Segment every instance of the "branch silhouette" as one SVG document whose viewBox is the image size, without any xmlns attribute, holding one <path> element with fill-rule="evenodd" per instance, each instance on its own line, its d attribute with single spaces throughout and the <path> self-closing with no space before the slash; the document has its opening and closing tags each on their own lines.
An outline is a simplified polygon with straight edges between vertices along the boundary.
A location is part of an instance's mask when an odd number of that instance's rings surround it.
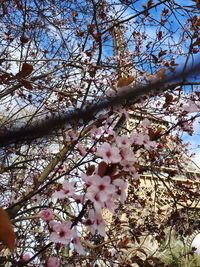
<svg viewBox="0 0 200 267">
<path fill-rule="evenodd" d="M 127 87 L 127 89 L 120 93 L 119 93 L 112 97 L 105 97 L 100 101 L 87 106 L 82 109 L 78 109 L 61 115 L 56 115 L 47 119 L 38 121 L 29 126 L 16 128 L 15 129 L 3 130 L 0 134 L 0 148 L 11 144 L 15 144 L 19 142 L 32 141 L 38 138 L 46 136 L 50 136 L 54 131 L 71 124 L 74 121 L 78 122 L 80 125 L 95 119 L 96 116 L 98 116 L 98 112 L 105 110 L 111 107 L 115 107 L 121 104 L 125 104 L 129 106 L 139 101 L 145 96 L 158 95 L 166 90 L 175 88 L 178 83 L 180 86 L 180 78 L 185 82 L 186 78 L 188 79 L 191 75 L 197 75 L 200 69 L 200 62 L 199 62 L 192 67 L 191 67 L 183 73 L 183 70 L 179 70 L 174 74 L 162 80 L 152 82 L 147 85 L 132 87 Z"/>
</svg>

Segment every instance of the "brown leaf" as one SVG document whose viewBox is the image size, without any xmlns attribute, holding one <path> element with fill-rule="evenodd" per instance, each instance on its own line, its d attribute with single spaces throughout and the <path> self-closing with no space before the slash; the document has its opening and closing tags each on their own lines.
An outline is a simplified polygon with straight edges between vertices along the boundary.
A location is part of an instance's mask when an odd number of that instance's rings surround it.
<svg viewBox="0 0 200 267">
<path fill-rule="evenodd" d="M 173 102 L 174 98 L 173 95 L 167 92 L 164 96 L 165 96 L 165 101 L 166 103 L 170 103 Z"/>
<path fill-rule="evenodd" d="M 148 0 L 148 1 L 147 5 L 149 9 L 152 5 L 153 7 L 153 3 L 154 4 L 152 0 Z"/>
<path fill-rule="evenodd" d="M 90 24 L 86 27 L 88 28 L 88 33 L 92 35 L 93 35 L 95 27 L 95 25 L 94 24 Z"/>
<path fill-rule="evenodd" d="M 18 9 L 21 10 L 23 9 L 22 5 L 21 5 L 19 0 L 14 0 L 15 3 Z"/>
<path fill-rule="evenodd" d="M 20 37 L 20 41 L 25 44 L 25 43 L 29 42 L 29 38 L 23 35 Z"/>
<path fill-rule="evenodd" d="M 128 244 L 130 240 L 126 237 L 124 237 L 120 242 L 119 240 L 118 247 L 121 248 L 127 248 L 128 246 Z"/>
<path fill-rule="evenodd" d="M 194 46 L 199 46 L 200 44 L 200 38 L 196 38 L 198 39 L 191 45 Z"/>
<path fill-rule="evenodd" d="M 3 15 L 7 15 L 8 13 L 7 7 L 5 6 L 3 2 L 0 4 L 2 5 Z"/>
<path fill-rule="evenodd" d="M 83 37 L 84 36 L 84 32 L 79 29 L 76 31 L 78 37 Z"/>
<path fill-rule="evenodd" d="M 33 66 L 32 65 L 27 63 L 23 63 L 21 72 L 23 76 L 24 77 L 25 77 L 31 74 L 33 70 Z"/>
<path fill-rule="evenodd" d="M 11 223 L 8 215 L 6 211 L 1 208 L 0 209 L 0 241 L 12 251 L 15 249 L 16 245 L 16 237 L 14 232 L 13 227 Z"/>
<path fill-rule="evenodd" d="M 96 42 L 100 42 L 101 40 L 101 33 L 95 33 L 97 34 L 92 34 L 92 35 Z"/>
<path fill-rule="evenodd" d="M 162 31 L 159 31 L 157 35 L 159 41 L 160 40 L 162 39 L 162 34 L 163 36 Z"/>
<path fill-rule="evenodd" d="M 71 15 L 72 13 L 72 17 L 77 17 L 78 16 L 78 12 L 76 11 L 72 11 Z"/>
<path fill-rule="evenodd" d="M 197 8 L 199 8 L 200 10 L 200 0 L 193 0 L 196 4 Z"/>
<path fill-rule="evenodd" d="M 114 178 L 116 175 L 120 175 L 118 174 L 120 173 L 116 174 L 117 169 L 117 165 L 115 164 L 110 164 L 107 169 L 106 171 L 106 175 L 111 176 L 111 179 L 116 179 Z"/>
<path fill-rule="evenodd" d="M 16 77 L 25 77 L 31 74 L 33 70 L 33 66 L 32 65 L 27 63 L 23 63 L 22 68 L 20 72 L 16 74 Z"/>
<path fill-rule="evenodd" d="M 159 137 L 161 134 L 163 130 L 162 127 L 159 127 L 159 128 L 155 130 L 156 129 L 152 129 L 150 128 L 148 133 L 149 133 L 150 140 L 154 140 L 158 138 L 159 138 Z"/>
<path fill-rule="evenodd" d="M 37 190 L 39 188 L 40 184 L 38 178 L 35 176 L 33 176 L 33 180 L 34 190 Z"/>
<path fill-rule="evenodd" d="M 27 89 L 33 90 L 31 89 L 33 89 L 32 85 L 28 80 L 22 79 L 21 78 L 21 82 L 23 86 Z"/>
<path fill-rule="evenodd" d="M 103 177 L 105 174 L 107 170 L 107 166 L 108 167 L 106 163 L 103 161 L 99 163 L 98 170 L 98 175 L 101 177 Z"/>
<path fill-rule="evenodd" d="M 166 16 L 169 12 L 169 9 L 165 8 L 164 8 L 162 12 L 162 16 Z"/>
<path fill-rule="evenodd" d="M 135 77 L 131 76 L 127 77 L 122 77 L 118 80 L 117 87 L 122 87 L 130 85 L 135 79 Z"/>
<path fill-rule="evenodd" d="M 86 174 L 89 176 L 93 174 L 95 170 L 95 165 L 89 165 L 86 170 Z"/>
<path fill-rule="evenodd" d="M 158 55 L 158 57 L 161 57 L 167 54 L 167 50 L 161 50 Z"/>
<path fill-rule="evenodd" d="M 158 57 L 157 57 L 153 54 L 151 55 L 155 62 L 157 63 L 158 61 Z"/>
<path fill-rule="evenodd" d="M 165 68 L 161 68 L 160 70 L 156 72 L 156 76 L 159 78 L 163 79 L 166 78 L 166 74 L 164 73 L 166 73 L 166 69 Z"/>
</svg>

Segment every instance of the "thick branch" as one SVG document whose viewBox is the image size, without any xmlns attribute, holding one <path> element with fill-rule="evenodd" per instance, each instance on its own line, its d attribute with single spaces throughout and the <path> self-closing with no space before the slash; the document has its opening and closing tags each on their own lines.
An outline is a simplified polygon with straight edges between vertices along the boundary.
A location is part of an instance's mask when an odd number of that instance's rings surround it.
<svg viewBox="0 0 200 267">
<path fill-rule="evenodd" d="M 153 82 L 145 86 L 132 87 L 128 87 L 123 93 L 119 93 L 112 97 L 103 99 L 103 100 L 90 106 L 88 106 L 81 110 L 76 110 L 70 113 L 67 113 L 63 115 L 54 116 L 49 119 L 44 121 L 40 121 L 34 124 L 29 127 L 24 127 L 16 129 L 5 131 L 0 134 L 0 147 L 19 142 L 30 141 L 43 136 L 47 136 L 52 134 L 53 130 L 56 130 L 60 128 L 64 125 L 70 125 L 74 121 L 78 122 L 81 124 L 88 122 L 94 119 L 100 111 L 108 109 L 108 108 L 117 106 L 126 102 L 126 105 L 132 105 L 136 103 L 141 100 L 144 96 L 157 95 L 171 88 L 175 88 L 177 85 L 184 84 L 177 80 L 182 78 L 183 76 L 186 77 L 193 75 L 199 71 L 200 67 L 200 62 L 183 74 L 181 69 L 176 75 L 170 76 L 165 80 Z"/>
</svg>

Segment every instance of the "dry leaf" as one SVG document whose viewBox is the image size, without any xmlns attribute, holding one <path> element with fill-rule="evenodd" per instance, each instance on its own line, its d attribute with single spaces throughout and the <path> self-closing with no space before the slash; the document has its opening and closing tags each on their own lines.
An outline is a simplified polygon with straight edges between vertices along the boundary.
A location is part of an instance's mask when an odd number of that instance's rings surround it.
<svg viewBox="0 0 200 267">
<path fill-rule="evenodd" d="M 25 77 L 31 74 L 33 70 L 33 66 L 32 65 L 27 63 L 23 63 L 22 68 L 20 72 L 16 74 L 16 77 Z"/>
<path fill-rule="evenodd" d="M 200 0 L 193 0 L 196 4 L 197 8 L 199 8 L 200 10 Z"/>
<path fill-rule="evenodd" d="M 24 44 L 28 42 L 29 42 L 29 38 L 24 35 L 23 35 L 20 37 L 20 41 Z"/>
<path fill-rule="evenodd" d="M 21 82 L 23 86 L 27 89 L 33 90 L 31 89 L 33 89 L 32 85 L 28 80 L 22 79 L 21 78 Z"/>
<path fill-rule="evenodd" d="M 127 237 L 124 237 L 123 239 L 119 241 L 118 246 L 120 248 L 128 248 L 128 245 L 130 241 Z"/>
<path fill-rule="evenodd" d="M 164 73 L 166 73 L 166 69 L 164 68 L 160 69 L 160 70 L 156 72 L 156 76 L 159 78 L 164 79 L 166 78 L 166 74 Z"/>
<path fill-rule="evenodd" d="M 161 40 L 163 36 L 163 32 L 161 31 L 159 31 L 157 35 L 159 41 L 160 40 Z"/>
<path fill-rule="evenodd" d="M 152 0 L 148 0 L 147 6 L 148 8 L 152 7 L 154 3 L 153 2 Z"/>
<path fill-rule="evenodd" d="M 24 77 L 30 75 L 31 74 L 33 70 L 33 66 L 32 65 L 27 63 L 23 63 L 21 72 Z"/>
<path fill-rule="evenodd" d="M 135 77 L 131 76 L 127 77 L 122 77 L 118 80 L 117 87 L 122 87 L 130 85 L 135 79 Z"/>
<path fill-rule="evenodd" d="M 11 250 L 9 251 L 13 251 L 15 249 L 16 245 L 16 237 L 11 222 L 7 213 L 4 209 L 0 208 L 0 242 L 1 242 Z"/>
<path fill-rule="evenodd" d="M 191 45 L 194 46 L 200 46 L 200 38 L 195 39 L 197 40 Z"/>
<path fill-rule="evenodd" d="M 87 167 L 86 174 L 89 176 L 93 174 L 95 170 L 95 166 L 93 165 L 90 165 Z"/>
<path fill-rule="evenodd" d="M 99 163 L 98 170 L 98 174 L 101 178 L 102 177 L 104 176 L 106 172 L 108 167 L 106 163 L 103 161 Z"/>
</svg>

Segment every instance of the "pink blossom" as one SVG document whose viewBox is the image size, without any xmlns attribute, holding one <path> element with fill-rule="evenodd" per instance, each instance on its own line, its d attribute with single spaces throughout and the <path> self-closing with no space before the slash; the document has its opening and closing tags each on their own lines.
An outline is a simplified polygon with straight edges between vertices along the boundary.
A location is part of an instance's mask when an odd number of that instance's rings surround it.
<svg viewBox="0 0 200 267">
<path fill-rule="evenodd" d="M 113 121 L 114 120 L 110 117 L 108 117 L 106 121 L 109 125 L 111 125 Z"/>
<path fill-rule="evenodd" d="M 84 62 L 89 62 L 90 61 L 90 57 L 84 52 L 82 52 L 84 51 L 80 52 L 81 58 Z"/>
<path fill-rule="evenodd" d="M 47 262 L 47 267 L 59 267 L 60 265 L 60 260 L 56 257 L 51 257 L 53 256 L 49 257 L 48 261 Z"/>
<path fill-rule="evenodd" d="M 91 200 L 94 204 L 95 209 L 99 210 L 104 204 L 111 195 L 112 194 L 115 192 L 115 186 L 111 184 L 111 180 L 109 176 L 107 176 L 101 177 L 97 175 L 93 175 L 92 180 L 92 184 L 87 190 L 86 197 Z"/>
<path fill-rule="evenodd" d="M 127 161 L 129 161 L 133 163 L 136 161 L 135 156 L 132 150 L 128 148 L 125 147 L 120 149 L 120 153 L 122 160 Z"/>
<path fill-rule="evenodd" d="M 148 135 L 147 134 L 137 133 L 133 133 L 131 136 L 132 141 L 134 144 L 141 145 L 145 145 L 143 146 L 147 149 L 151 149 L 150 148 L 155 146 L 155 142 L 151 141 L 150 140 Z"/>
<path fill-rule="evenodd" d="M 119 151 L 120 150 L 116 147 L 112 147 L 109 143 L 103 143 L 97 150 L 97 155 L 103 158 L 103 160 L 107 163 L 116 163 L 120 162 L 121 158 Z"/>
<path fill-rule="evenodd" d="M 114 202 L 115 198 L 114 200 L 114 195 L 110 195 L 104 203 L 104 208 L 107 208 L 110 212 L 114 213 L 114 212 L 117 207 Z"/>
<path fill-rule="evenodd" d="M 143 145 L 145 138 L 147 141 L 147 137 L 148 138 L 146 134 L 145 135 L 140 133 L 133 133 L 131 136 L 132 142 L 135 144 L 139 145 Z"/>
<path fill-rule="evenodd" d="M 124 180 L 120 179 L 117 179 L 113 181 L 113 184 L 117 187 L 116 194 L 119 198 L 122 204 L 123 202 L 123 205 L 126 199 L 126 192 L 128 184 Z"/>
<path fill-rule="evenodd" d="M 85 156 L 87 153 L 86 149 L 81 145 L 83 144 L 78 143 L 77 148 L 79 151 L 81 156 Z"/>
<path fill-rule="evenodd" d="M 64 198 L 73 196 L 75 192 L 75 182 L 69 182 L 67 181 L 63 183 L 62 187 L 63 187 L 60 191 L 56 191 L 53 195 L 53 197 L 60 199 L 63 199 Z"/>
<path fill-rule="evenodd" d="M 68 142 L 75 141 L 77 138 L 76 134 L 71 128 L 66 134 L 65 140 Z"/>
<path fill-rule="evenodd" d="M 69 195 L 73 195 L 75 191 L 74 185 L 75 187 L 75 182 L 67 182 L 67 181 L 63 183 L 63 190 L 65 194 Z"/>
<path fill-rule="evenodd" d="M 100 197 L 100 194 L 97 192 L 93 191 L 89 191 L 86 195 L 88 199 L 92 201 L 96 210 L 101 210 L 101 207 L 102 209 L 104 205 L 104 201 L 103 203 Z"/>
<path fill-rule="evenodd" d="M 142 122 L 142 126 L 146 129 L 148 129 L 151 123 L 150 122 L 146 117 Z"/>
<path fill-rule="evenodd" d="M 132 178 L 135 180 L 139 180 L 140 176 L 136 171 L 133 176 L 132 174 Z"/>
<path fill-rule="evenodd" d="M 120 162 L 120 165 L 123 166 L 123 170 L 130 173 L 134 173 L 135 172 L 135 168 L 134 167 L 133 162 L 123 160 L 123 161 Z"/>
<path fill-rule="evenodd" d="M 154 141 L 147 140 L 147 142 L 145 139 L 144 144 L 145 149 L 149 150 L 150 149 L 151 149 L 156 146 L 156 142 Z"/>
<path fill-rule="evenodd" d="M 73 198 L 76 202 L 78 204 L 83 203 L 84 199 L 84 195 L 79 195 L 75 194 L 74 193 Z"/>
<path fill-rule="evenodd" d="M 51 227 L 53 231 L 50 236 L 50 238 L 53 242 L 58 243 L 65 244 L 69 244 L 70 241 L 73 236 L 73 230 L 71 228 L 71 223 L 72 222 L 68 221 L 64 223 L 57 222 L 51 221 L 50 223 L 50 227 Z"/>
<path fill-rule="evenodd" d="M 78 254 L 80 254 L 84 255 L 86 253 L 82 245 L 81 246 L 80 238 L 76 235 L 78 234 L 75 234 L 72 240 L 72 242 L 74 246 L 74 247 Z"/>
<path fill-rule="evenodd" d="M 30 260 L 31 256 L 29 253 L 24 253 L 22 257 L 23 261 L 26 262 Z"/>
<path fill-rule="evenodd" d="M 110 125 L 105 125 L 103 129 L 104 133 L 104 135 L 107 134 L 109 136 L 115 136 L 116 133 L 115 132 L 111 127 L 110 129 Z"/>
<path fill-rule="evenodd" d="M 105 236 L 106 235 L 105 230 L 105 222 L 103 218 L 101 213 L 98 213 L 93 210 L 90 210 L 88 214 L 88 218 L 86 222 L 85 223 L 87 226 L 89 230 L 92 234 L 96 234 L 95 233 L 97 230 L 98 232 L 101 236 Z"/>
<path fill-rule="evenodd" d="M 41 220 L 42 219 L 45 221 L 51 221 L 53 218 L 53 213 L 52 209 L 48 208 L 49 209 L 42 210 L 40 213 Z"/>
<path fill-rule="evenodd" d="M 194 103 L 196 102 L 194 102 L 190 100 L 189 99 L 188 103 L 183 105 L 182 108 L 183 110 L 189 113 L 199 112 L 197 111 L 199 111 L 199 107 Z"/>
<path fill-rule="evenodd" d="M 92 177 L 94 176 L 89 176 L 84 173 L 82 173 L 81 176 L 82 180 L 84 181 L 86 186 L 88 187 L 92 185 Z"/>
<path fill-rule="evenodd" d="M 96 138 L 100 137 L 100 136 L 102 133 L 101 129 L 100 129 L 95 126 L 91 129 L 90 134 L 92 138 L 92 139 L 96 139 Z"/>
<path fill-rule="evenodd" d="M 40 204 L 41 202 L 41 196 L 38 194 L 34 195 L 31 199 L 34 203 L 35 201 L 35 204 Z M 31 188 L 27 188 L 27 194 L 30 190 L 31 192 Z"/>
<path fill-rule="evenodd" d="M 111 180 L 109 176 L 105 176 L 101 177 L 98 175 L 93 175 L 93 180 L 92 184 L 89 188 L 88 191 L 92 191 L 99 192 L 102 200 L 103 202 L 107 197 L 107 195 L 114 193 L 115 188 L 114 187 L 111 183 Z"/>
<path fill-rule="evenodd" d="M 117 144 L 119 148 L 123 147 L 127 147 L 130 146 L 131 143 L 129 137 L 127 135 L 123 135 L 121 136 L 117 136 L 116 141 Z"/>
</svg>

